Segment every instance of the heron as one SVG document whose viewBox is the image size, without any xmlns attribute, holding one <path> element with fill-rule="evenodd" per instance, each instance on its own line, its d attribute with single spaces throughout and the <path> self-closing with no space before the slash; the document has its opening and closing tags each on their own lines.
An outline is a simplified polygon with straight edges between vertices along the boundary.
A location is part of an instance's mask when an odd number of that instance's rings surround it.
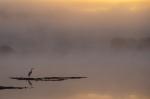
<svg viewBox="0 0 150 99">
<path fill-rule="evenodd" d="M 31 68 L 31 69 L 28 74 L 29 79 L 30 78 L 30 77 L 32 73 L 34 68 Z M 33 88 L 32 83 L 30 80 L 28 80 L 28 82 L 31 87 L 32 88 Z"/>
<path fill-rule="evenodd" d="M 28 77 L 30 77 L 34 68 L 31 68 L 31 69 L 28 74 Z"/>
</svg>

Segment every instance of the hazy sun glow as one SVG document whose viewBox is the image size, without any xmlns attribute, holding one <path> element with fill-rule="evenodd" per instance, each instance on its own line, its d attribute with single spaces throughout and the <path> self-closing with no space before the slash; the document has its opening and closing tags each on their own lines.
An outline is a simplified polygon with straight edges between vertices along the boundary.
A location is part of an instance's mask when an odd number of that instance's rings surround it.
<svg viewBox="0 0 150 99">
<path fill-rule="evenodd" d="M 132 12 L 135 12 L 143 10 L 150 6 L 150 1 L 146 0 L 38 0 L 38 3 L 39 1 L 41 5 L 41 1 L 43 3 L 45 3 L 45 5 L 50 5 L 48 6 L 52 5 L 52 6 L 54 5 L 63 7 L 71 9 L 74 9 L 79 11 L 90 12 L 107 12 L 117 8 L 118 9 L 125 9 Z"/>
<path fill-rule="evenodd" d="M 61 3 L 59 2 L 68 3 L 103 3 L 101 2 L 106 3 L 145 3 L 150 2 L 149 0 L 29 0 L 32 1 L 34 1 L 38 2 L 36 1 L 41 2 L 58 2 Z"/>
<path fill-rule="evenodd" d="M 113 3 L 111 4 L 116 3 L 150 3 L 150 1 L 148 0 L 12 0 L 12 1 L 8 0 L 6 0 L 2 1 L 4 0 L 0 0 L 0 2 L 14 2 L 14 1 L 21 2 L 43 2 L 58 3 L 69 3 L 67 4 L 76 3 L 91 3 L 89 4 L 96 3 Z"/>
<path fill-rule="evenodd" d="M 102 94 L 90 93 L 88 94 L 79 94 L 75 96 L 71 97 L 71 99 L 148 99 L 148 97 L 139 95 L 131 94 L 123 96 L 117 96 L 119 95 L 115 96 L 116 95 Z"/>
<path fill-rule="evenodd" d="M 41 8 L 41 6 L 47 7 L 62 8 L 63 8 L 74 11 L 89 13 L 95 13 L 104 12 L 108 12 L 114 10 L 120 10 L 134 12 L 142 11 L 146 9 L 149 9 L 150 3 L 150 1 L 148 0 L 15 0 L 20 3 L 24 2 L 22 3 L 25 4 L 29 4 L 27 5 L 31 4 L 37 6 L 38 4 Z"/>
</svg>

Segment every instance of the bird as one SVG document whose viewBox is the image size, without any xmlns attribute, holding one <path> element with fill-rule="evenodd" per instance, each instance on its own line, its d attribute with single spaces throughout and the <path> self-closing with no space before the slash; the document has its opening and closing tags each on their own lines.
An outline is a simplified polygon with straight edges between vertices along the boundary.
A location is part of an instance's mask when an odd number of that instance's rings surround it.
<svg viewBox="0 0 150 99">
<path fill-rule="evenodd" d="M 28 74 L 28 77 L 30 77 L 34 68 L 31 68 L 31 69 Z"/>
</svg>

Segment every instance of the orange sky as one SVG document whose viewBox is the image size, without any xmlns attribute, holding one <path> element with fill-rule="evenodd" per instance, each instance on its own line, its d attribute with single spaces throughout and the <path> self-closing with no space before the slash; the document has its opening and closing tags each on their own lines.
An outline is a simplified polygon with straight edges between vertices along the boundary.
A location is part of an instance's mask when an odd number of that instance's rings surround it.
<svg viewBox="0 0 150 99">
<path fill-rule="evenodd" d="M 59 2 L 64 3 L 150 3 L 150 1 L 148 0 L 31 0 L 29 1 L 38 2 L 54 2 L 57 3 L 55 2 L 61 3 Z M 24 1 L 25 0 L 23 0 L 23 1 Z"/>
<path fill-rule="evenodd" d="M 148 0 L 28 0 L 30 1 L 26 0 L 11 0 L 13 1 L 8 1 L 9 3 L 12 2 L 16 1 L 18 3 L 23 3 L 24 5 L 26 4 L 31 5 L 31 4 L 36 6 L 39 5 L 40 7 L 43 6 L 58 8 L 59 7 L 66 8 L 70 10 L 75 10 L 77 11 L 97 13 L 98 12 L 106 12 L 111 11 L 117 8 L 118 9 L 124 9 L 122 10 L 126 9 L 128 11 L 135 12 L 142 11 L 148 9 L 149 9 L 150 5 L 150 1 Z M 6 2 L 5 0 L 4 2 Z M 0 0 L 1 1 L 3 0 Z"/>
</svg>

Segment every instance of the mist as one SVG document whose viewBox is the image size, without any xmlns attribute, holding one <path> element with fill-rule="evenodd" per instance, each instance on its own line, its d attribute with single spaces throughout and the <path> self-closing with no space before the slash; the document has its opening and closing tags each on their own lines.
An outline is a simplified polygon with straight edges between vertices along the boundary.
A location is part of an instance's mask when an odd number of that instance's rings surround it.
<svg viewBox="0 0 150 99">
<path fill-rule="evenodd" d="M 150 30 L 149 25 L 150 21 L 149 19 L 150 15 L 149 13 L 150 9 L 148 4 L 143 3 L 138 6 L 140 10 L 136 11 L 130 10 L 128 9 L 135 5 L 126 4 L 122 4 L 112 7 L 111 11 L 106 11 L 103 9 L 99 11 L 91 10 L 92 6 L 89 5 L 88 7 L 79 5 L 70 5 L 52 2 L 48 3 L 38 3 L 35 1 L 20 2 L 16 1 L 5 2 L 1 0 L 0 3 L 0 80 L 1 78 L 0 85 L 8 85 L 28 86 L 28 82 L 19 82 L 8 79 L 12 76 L 26 76 L 31 67 L 35 67 L 32 77 L 57 76 L 88 76 L 88 79 L 74 81 L 54 82 L 38 82 L 40 83 L 33 82 L 35 88 L 22 90 L 8 91 L 0 91 L 0 98 L 5 99 L 9 98 L 14 99 L 21 97 L 24 99 L 47 99 L 51 98 L 58 99 L 100 99 L 149 99 L 150 89 L 150 82 L 149 77 L 150 69 L 149 65 L 150 51 Z M 105 3 L 104 7 L 107 6 Z"/>
</svg>

